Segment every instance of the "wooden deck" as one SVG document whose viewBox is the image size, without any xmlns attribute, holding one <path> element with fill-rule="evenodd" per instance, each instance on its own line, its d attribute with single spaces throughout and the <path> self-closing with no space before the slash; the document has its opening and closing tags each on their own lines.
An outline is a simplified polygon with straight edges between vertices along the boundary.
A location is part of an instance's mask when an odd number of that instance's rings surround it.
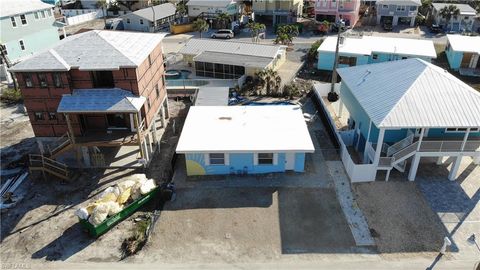
<svg viewBox="0 0 480 270">
<path fill-rule="evenodd" d="M 106 147 L 131 146 L 138 145 L 137 133 L 129 131 L 121 131 L 115 130 L 110 132 L 104 131 L 90 131 L 84 134 L 83 136 L 75 137 L 75 144 L 79 146 L 95 146 Z"/>
</svg>

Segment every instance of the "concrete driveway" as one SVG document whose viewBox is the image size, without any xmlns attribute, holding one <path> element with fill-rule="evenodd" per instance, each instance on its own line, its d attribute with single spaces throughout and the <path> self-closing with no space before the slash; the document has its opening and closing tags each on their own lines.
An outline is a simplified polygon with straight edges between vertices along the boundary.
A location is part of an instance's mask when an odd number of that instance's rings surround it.
<svg viewBox="0 0 480 270">
<path fill-rule="evenodd" d="M 167 203 L 160 217 L 148 246 L 132 260 L 141 262 L 158 261 L 169 263 L 180 262 L 226 262 L 231 263 L 275 260 L 288 254 L 311 253 L 343 253 L 350 252 L 355 243 L 334 192 L 332 189 L 314 188 L 195 188 L 179 189 L 176 201 Z"/>
</svg>

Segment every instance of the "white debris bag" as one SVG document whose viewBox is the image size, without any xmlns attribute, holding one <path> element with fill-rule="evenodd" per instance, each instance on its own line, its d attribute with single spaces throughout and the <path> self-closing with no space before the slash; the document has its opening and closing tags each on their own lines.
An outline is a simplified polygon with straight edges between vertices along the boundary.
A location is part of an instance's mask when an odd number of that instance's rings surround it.
<svg viewBox="0 0 480 270">
<path fill-rule="evenodd" d="M 119 190 L 119 194 L 120 194 L 124 193 L 127 189 L 133 187 L 131 186 L 135 185 L 136 181 L 132 180 L 127 180 L 117 184 L 117 186 Z"/>
<path fill-rule="evenodd" d="M 106 205 L 108 205 L 109 210 L 108 212 L 108 216 L 112 216 L 120 212 L 123 208 L 123 207 L 116 202 L 107 202 Z"/>
<path fill-rule="evenodd" d="M 101 203 L 103 204 L 100 204 L 94 209 L 92 214 L 88 220 L 92 225 L 97 226 L 103 222 L 107 217 L 110 209 L 109 204 L 105 203 Z"/>
<path fill-rule="evenodd" d="M 80 208 L 76 210 L 75 213 L 80 219 L 84 220 L 88 219 L 89 215 L 89 214 L 86 208 Z"/>
<path fill-rule="evenodd" d="M 149 179 L 145 183 L 144 182 L 140 188 L 140 191 L 143 196 L 152 190 L 156 187 L 155 181 L 153 179 Z"/>
<path fill-rule="evenodd" d="M 141 197 L 141 188 L 143 184 L 148 180 L 146 179 L 136 179 L 139 181 L 136 181 L 135 185 L 132 186 L 131 191 L 131 196 L 132 200 L 136 200 Z"/>
</svg>

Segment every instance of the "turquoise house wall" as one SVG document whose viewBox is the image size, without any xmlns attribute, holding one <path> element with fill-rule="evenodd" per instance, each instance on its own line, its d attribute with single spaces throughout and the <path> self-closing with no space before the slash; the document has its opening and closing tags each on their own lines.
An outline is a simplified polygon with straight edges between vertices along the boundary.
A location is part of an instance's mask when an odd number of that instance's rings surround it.
<svg viewBox="0 0 480 270">
<path fill-rule="evenodd" d="M 285 172 L 285 153 L 278 153 L 278 158 L 276 164 L 272 165 L 254 165 L 254 153 L 229 153 L 229 165 L 207 165 L 205 161 L 205 153 L 190 153 L 185 155 L 188 175 L 214 175 L 237 174 L 247 173 L 250 174 L 257 174 L 277 172 Z M 299 172 L 304 172 L 305 153 L 295 153 L 295 164 L 294 171 Z"/>
<path fill-rule="evenodd" d="M 361 65 L 374 63 L 378 63 L 396 60 L 401 60 L 404 55 L 391 54 L 377 53 L 373 53 L 378 55 L 377 59 L 373 59 L 372 55 L 360 55 L 339 53 L 340 56 L 356 57 L 357 61 L 356 60 L 356 65 Z M 317 69 L 322 70 L 327 70 L 332 71 L 333 69 L 335 54 L 334 52 L 326 52 L 322 51 L 318 52 L 318 56 Z M 431 58 L 425 57 L 409 56 L 405 56 L 408 58 L 419 58 L 428 62 L 431 62 Z M 348 65 L 343 65 L 339 64 L 338 66 L 339 68 L 344 67 L 348 67 Z"/>
<path fill-rule="evenodd" d="M 447 46 L 447 50 L 445 51 L 450 68 L 454 70 L 458 70 L 460 67 L 463 56 L 463 52 L 457 52 L 452 50 L 450 46 Z"/>
<path fill-rule="evenodd" d="M 459 140 L 463 140 L 463 138 L 465 134 L 465 132 L 445 132 L 445 128 L 438 128 L 434 129 L 429 129 L 428 136 L 429 137 L 440 137 L 453 138 L 457 137 Z M 469 133 L 469 137 L 480 137 L 480 132 L 471 132 L 473 133 Z"/>
<path fill-rule="evenodd" d="M 10 16 L 0 18 L 1 42 L 6 45 L 8 56 L 10 61 L 14 62 L 19 59 L 45 49 L 55 44 L 59 39 L 58 28 L 54 24 L 55 19 L 52 12 L 52 16 L 48 16 L 47 9 L 44 9 L 46 18 L 42 18 L 40 13 L 38 19 L 35 18 L 34 12 L 26 13 L 27 24 L 22 26 L 20 15 L 16 15 L 17 26 L 13 27 Z M 23 40 L 25 45 L 25 50 L 21 50 L 19 40 Z"/>
</svg>

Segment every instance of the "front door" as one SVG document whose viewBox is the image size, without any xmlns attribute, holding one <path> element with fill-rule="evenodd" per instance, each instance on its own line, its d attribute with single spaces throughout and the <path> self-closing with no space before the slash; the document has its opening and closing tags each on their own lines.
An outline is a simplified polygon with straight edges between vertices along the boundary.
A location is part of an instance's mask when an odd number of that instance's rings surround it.
<svg viewBox="0 0 480 270">
<path fill-rule="evenodd" d="M 295 164 L 295 153 L 286 153 L 285 164 L 285 170 L 294 170 Z"/>
<path fill-rule="evenodd" d="M 118 113 L 114 114 L 107 114 L 107 118 L 108 128 L 111 129 L 128 129 L 127 121 L 125 116 L 126 115 L 121 113 Z"/>
</svg>

